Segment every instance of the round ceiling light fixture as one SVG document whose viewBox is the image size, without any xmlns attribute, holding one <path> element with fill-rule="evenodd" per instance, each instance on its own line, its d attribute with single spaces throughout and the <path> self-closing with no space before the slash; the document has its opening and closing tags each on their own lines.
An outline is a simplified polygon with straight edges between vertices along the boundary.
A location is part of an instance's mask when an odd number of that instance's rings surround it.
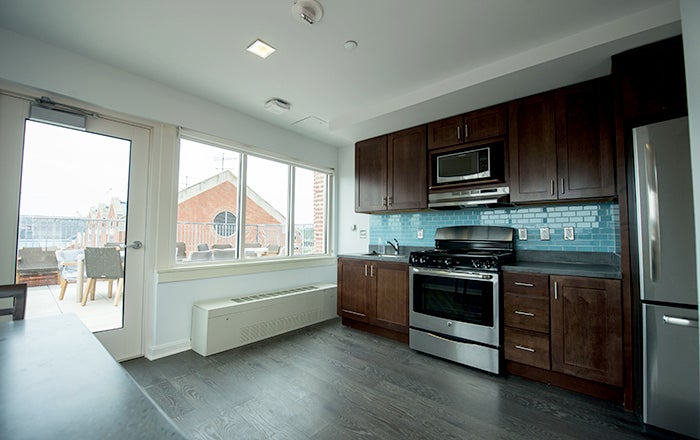
<svg viewBox="0 0 700 440">
<path fill-rule="evenodd" d="M 309 24 L 314 24 L 319 22 L 323 16 L 323 9 L 320 3 L 315 0 L 295 0 L 295 1 L 292 7 L 292 14 L 300 21 Z"/>
</svg>

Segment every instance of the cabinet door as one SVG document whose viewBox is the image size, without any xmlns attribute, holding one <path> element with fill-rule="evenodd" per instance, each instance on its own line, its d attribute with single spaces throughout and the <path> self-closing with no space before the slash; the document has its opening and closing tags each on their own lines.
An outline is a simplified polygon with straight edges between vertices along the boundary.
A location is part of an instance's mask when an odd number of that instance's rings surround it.
<svg viewBox="0 0 700 440">
<path fill-rule="evenodd" d="M 338 315 L 364 322 L 369 322 L 368 314 L 369 308 L 369 278 L 370 262 L 362 260 L 346 259 L 338 259 Z"/>
<path fill-rule="evenodd" d="M 431 123 L 427 125 L 428 137 L 428 149 L 435 149 L 459 144 L 464 142 L 463 137 L 464 135 L 462 131 L 463 116 L 459 115 Z"/>
<path fill-rule="evenodd" d="M 426 126 L 420 126 L 390 134 L 388 140 L 388 209 L 393 210 L 420 209 L 427 208 L 427 169 Z"/>
<path fill-rule="evenodd" d="M 385 263 L 379 262 L 374 264 L 372 272 L 373 293 L 370 309 L 370 323 L 382 327 L 408 334 L 408 265 L 401 263 Z"/>
<path fill-rule="evenodd" d="M 554 97 L 553 93 L 545 93 L 511 102 L 509 108 L 510 198 L 512 202 L 553 200 L 557 199 L 555 184 L 557 176 L 556 159 Z"/>
<path fill-rule="evenodd" d="M 558 188 L 558 199 L 594 198 L 615 195 L 612 125 L 612 96 L 609 85 L 607 79 L 588 82 L 556 90 L 556 120 Z"/>
<path fill-rule="evenodd" d="M 469 142 L 481 140 L 499 136 L 504 136 L 506 132 L 506 108 L 504 104 L 496 106 L 474 111 L 464 115 L 464 142 Z"/>
<path fill-rule="evenodd" d="M 551 311 L 551 358 L 552 370 L 582 378 L 622 387 L 622 325 L 621 292 L 619 280 L 556 276 L 550 276 Z"/>
<path fill-rule="evenodd" d="M 387 210 L 387 136 L 381 136 L 356 143 L 355 149 L 355 212 L 373 212 Z"/>
</svg>

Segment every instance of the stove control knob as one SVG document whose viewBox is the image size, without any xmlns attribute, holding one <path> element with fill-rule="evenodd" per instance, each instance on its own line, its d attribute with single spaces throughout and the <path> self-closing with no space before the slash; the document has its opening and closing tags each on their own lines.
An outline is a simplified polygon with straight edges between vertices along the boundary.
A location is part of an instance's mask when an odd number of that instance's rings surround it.
<svg viewBox="0 0 700 440">
<path fill-rule="evenodd" d="M 483 267 L 487 269 L 489 269 L 493 267 L 493 262 L 494 261 L 488 260 L 484 262 Z"/>
<path fill-rule="evenodd" d="M 479 268 L 481 266 L 481 262 L 479 260 L 475 259 L 473 260 L 472 261 L 472 266 L 475 268 Z"/>
</svg>

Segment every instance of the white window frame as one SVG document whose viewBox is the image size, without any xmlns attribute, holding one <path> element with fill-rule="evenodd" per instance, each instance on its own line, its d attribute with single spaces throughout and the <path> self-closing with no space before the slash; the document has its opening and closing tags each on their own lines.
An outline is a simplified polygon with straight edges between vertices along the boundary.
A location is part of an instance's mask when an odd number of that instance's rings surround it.
<svg viewBox="0 0 700 440">
<path fill-rule="evenodd" d="M 174 260 L 172 266 L 176 269 L 194 267 L 200 267 L 260 264 L 273 264 L 293 260 L 302 260 L 332 257 L 332 227 L 331 208 L 333 204 L 333 186 L 335 175 L 333 169 L 319 167 L 267 152 L 229 140 L 183 128 L 178 129 L 176 156 L 179 170 L 180 147 L 182 139 L 228 150 L 240 154 L 238 177 L 238 189 L 236 233 L 238 234 L 238 251 L 237 259 L 224 261 L 206 261 L 196 264 L 189 262 L 178 262 Z M 287 195 L 288 199 L 288 209 L 286 229 L 286 255 L 256 259 L 250 258 L 245 258 L 245 253 L 239 251 L 244 249 L 245 241 L 247 186 L 247 160 L 248 156 L 274 161 L 289 166 Z M 295 171 L 297 167 L 326 174 L 326 198 L 324 206 L 325 215 L 323 253 L 300 255 L 294 255 L 294 215 Z M 177 193 L 178 189 L 176 184 L 176 190 L 175 200 L 177 206 Z M 177 234 L 177 228 L 173 227 L 173 234 Z M 177 223 L 177 214 L 172 221 Z M 175 235 L 171 241 L 175 242 Z M 175 179 L 179 182 L 179 176 Z"/>
</svg>

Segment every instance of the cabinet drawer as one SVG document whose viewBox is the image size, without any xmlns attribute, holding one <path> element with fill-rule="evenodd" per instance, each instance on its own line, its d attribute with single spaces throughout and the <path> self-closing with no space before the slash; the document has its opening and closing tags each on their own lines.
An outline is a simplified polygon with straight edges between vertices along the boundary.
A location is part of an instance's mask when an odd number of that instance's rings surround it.
<svg viewBox="0 0 700 440">
<path fill-rule="evenodd" d="M 537 274 L 515 273 L 506 272 L 503 274 L 504 292 L 543 297 L 549 298 L 549 275 Z"/>
<path fill-rule="evenodd" d="M 505 359 L 513 361 L 543 369 L 550 370 L 550 365 L 549 335 L 545 334 L 539 333 L 509 327 L 505 327 L 504 343 Z"/>
<path fill-rule="evenodd" d="M 549 299 L 545 297 L 536 297 L 506 293 L 504 296 L 504 325 L 534 331 L 545 333 L 549 333 L 550 318 L 549 315 Z"/>
</svg>

